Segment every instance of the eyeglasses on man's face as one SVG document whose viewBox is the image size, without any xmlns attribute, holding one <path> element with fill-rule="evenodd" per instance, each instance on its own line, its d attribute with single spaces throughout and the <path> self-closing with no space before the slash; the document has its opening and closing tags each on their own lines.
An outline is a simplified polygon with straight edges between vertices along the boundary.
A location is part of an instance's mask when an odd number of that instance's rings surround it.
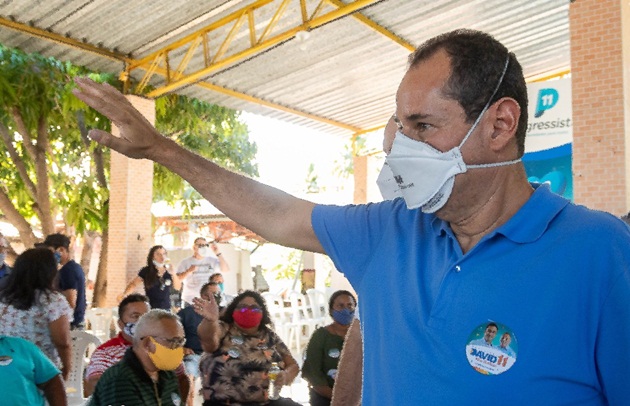
<svg viewBox="0 0 630 406">
<path fill-rule="evenodd" d="M 159 336 L 149 336 L 159 341 L 168 348 L 173 349 L 181 347 L 183 347 L 186 341 L 186 337 L 181 337 L 167 338 Z"/>
</svg>

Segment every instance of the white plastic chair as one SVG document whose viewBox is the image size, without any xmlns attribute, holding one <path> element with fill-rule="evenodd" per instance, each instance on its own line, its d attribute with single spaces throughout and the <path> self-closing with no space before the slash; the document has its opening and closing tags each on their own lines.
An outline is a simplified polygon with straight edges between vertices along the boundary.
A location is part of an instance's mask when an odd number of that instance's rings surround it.
<svg viewBox="0 0 630 406">
<path fill-rule="evenodd" d="M 290 307 L 290 321 L 286 324 L 289 330 L 287 346 L 291 349 L 294 344 L 297 352 L 298 359 L 301 359 L 302 348 L 316 328 L 316 321 L 311 315 L 306 298 L 301 292 L 291 291 L 288 295 L 291 306 Z"/>
<path fill-rule="evenodd" d="M 119 317 L 118 310 L 118 306 L 111 308 L 112 315 L 111 319 L 114 326 L 114 333 L 117 334 L 121 331 L 120 327 L 118 323 Z"/>
<path fill-rule="evenodd" d="M 323 326 L 327 324 L 328 308 L 328 301 L 326 297 L 325 293 L 319 290 L 311 288 L 306 291 L 307 296 L 308 296 L 313 318 L 317 327 Z"/>
<path fill-rule="evenodd" d="M 91 333 L 97 337 L 103 342 L 109 340 L 112 320 L 112 308 L 91 308 L 86 310 L 85 316 L 90 328 L 85 330 Z"/>
<path fill-rule="evenodd" d="M 84 370 L 88 360 L 86 356 L 91 345 L 93 348 L 88 352 L 91 352 L 102 343 L 96 336 L 85 331 L 74 330 L 70 332 L 72 342 L 71 363 L 71 369 L 65 384 L 68 402 L 68 406 L 74 406 L 83 405 L 87 399 L 83 397 L 83 386 Z"/>
<path fill-rule="evenodd" d="M 288 345 L 288 338 L 289 340 L 287 323 L 289 320 L 287 312 L 284 306 L 284 302 L 281 296 L 270 292 L 263 292 L 262 295 L 265 301 L 271 319 L 274 325 L 274 330 L 280 337 L 284 343 Z"/>
</svg>

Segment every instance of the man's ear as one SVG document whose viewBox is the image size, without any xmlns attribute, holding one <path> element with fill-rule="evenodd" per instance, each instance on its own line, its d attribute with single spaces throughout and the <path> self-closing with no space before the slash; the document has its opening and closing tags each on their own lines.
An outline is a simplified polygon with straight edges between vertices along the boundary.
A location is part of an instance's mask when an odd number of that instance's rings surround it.
<svg viewBox="0 0 630 406">
<path fill-rule="evenodd" d="M 494 103 L 495 112 L 493 124 L 494 128 L 491 138 L 490 146 L 495 151 L 501 150 L 511 142 L 515 140 L 516 133 L 521 115 L 521 108 L 513 98 L 505 97 Z"/>
<path fill-rule="evenodd" d="M 120 329 L 121 330 L 123 330 L 125 326 L 126 323 L 123 322 L 122 319 L 119 318 L 117 322 Z"/>
<path fill-rule="evenodd" d="M 146 350 L 147 352 L 154 353 L 156 352 L 156 348 L 155 343 L 151 340 L 149 336 L 142 338 L 142 348 Z"/>
</svg>

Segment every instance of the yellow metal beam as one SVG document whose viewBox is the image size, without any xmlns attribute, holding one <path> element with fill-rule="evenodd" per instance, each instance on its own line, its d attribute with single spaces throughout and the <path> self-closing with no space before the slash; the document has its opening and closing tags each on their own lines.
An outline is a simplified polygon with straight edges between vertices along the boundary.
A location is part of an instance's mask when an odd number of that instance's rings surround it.
<svg viewBox="0 0 630 406">
<path fill-rule="evenodd" d="M 401 38 L 392 32 L 360 13 L 356 13 L 351 16 L 356 19 L 373 30 L 381 34 L 400 45 L 408 50 L 412 52 L 417 48 L 412 44 Z M 341 7 L 345 4 L 338 0 L 325 0 L 337 7 Z"/>
<path fill-rule="evenodd" d="M 77 49 L 88 52 L 117 61 L 130 62 L 132 58 L 129 58 L 125 55 L 103 48 L 82 42 L 65 36 L 13 21 L 0 17 L 0 25 L 17 31 L 48 40 Z"/>
<path fill-rule="evenodd" d="M 222 87 L 206 82 L 198 82 L 197 85 L 204 88 L 247 101 L 299 116 L 327 124 L 347 130 L 354 133 L 361 132 L 360 128 L 356 127 L 333 120 L 325 118 L 304 112 L 281 105 L 238 92 Z"/>
<path fill-rule="evenodd" d="M 234 35 L 232 31 L 237 28 L 237 24 L 242 24 L 243 16 L 250 14 L 271 2 L 267 0 L 259 0 L 188 36 L 158 51 L 151 54 L 137 62 L 128 66 L 129 71 L 148 65 L 160 55 L 190 46 L 193 41 L 200 36 L 207 38 L 209 33 L 216 33 L 232 24 L 232 29 L 223 43 L 222 47 L 209 65 L 183 76 L 178 80 L 174 80 L 149 93 L 148 97 L 156 97 L 194 83 L 203 79 L 212 73 L 237 62 L 245 59 L 294 37 L 297 32 L 315 28 L 355 12 L 380 0 L 357 0 L 347 4 L 343 3 L 331 11 L 315 16 L 311 16 L 306 22 L 277 34 L 272 34 L 273 29 L 284 13 L 284 7 L 288 5 L 288 0 L 283 0 L 273 17 L 267 24 L 259 37 L 250 31 L 255 24 L 247 24 L 250 38 L 257 38 L 255 45 L 231 53 L 227 56 L 223 57 L 228 50 L 224 49 L 231 44 Z M 299 5 L 303 8 L 303 3 Z"/>
<path fill-rule="evenodd" d="M 525 79 L 527 83 L 541 82 L 545 81 L 562 77 L 567 75 L 571 72 L 568 68 L 567 70 L 557 71 L 558 72 L 547 73 L 540 75 L 533 76 L 529 78 Z"/>
</svg>

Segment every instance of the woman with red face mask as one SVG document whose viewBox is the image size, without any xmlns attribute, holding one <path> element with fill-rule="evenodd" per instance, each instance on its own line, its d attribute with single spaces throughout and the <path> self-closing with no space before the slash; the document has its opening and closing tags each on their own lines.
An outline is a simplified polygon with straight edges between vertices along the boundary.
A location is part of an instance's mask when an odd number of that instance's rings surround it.
<svg viewBox="0 0 630 406">
<path fill-rule="evenodd" d="M 196 298 L 192 300 L 196 312 L 204 317 L 198 328 L 198 335 L 205 353 L 200 362 L 200 368 L 202 375 L 204 406 L 244 404 L 250 405 L 291 406 L 300 404 L 286 398 L 269 399 L 269 371 L 275 362 L 281 369 L 273 385 L 280 386 L 290 384 L 299 372 L 299 366 L 287 347 L 271 328 L 272 324 L 263 298 L 258 292 L 246 291 L 239 295 L 226 307 L 221 316 L 214 298 L 207 300 Z"/>
</svg>

